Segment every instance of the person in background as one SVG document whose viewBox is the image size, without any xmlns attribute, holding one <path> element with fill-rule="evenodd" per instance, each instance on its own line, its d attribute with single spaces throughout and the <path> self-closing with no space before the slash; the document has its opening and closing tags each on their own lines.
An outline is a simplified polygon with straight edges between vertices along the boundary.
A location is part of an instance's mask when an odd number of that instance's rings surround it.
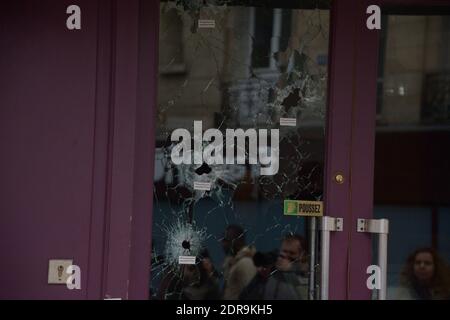
<svg viewBox="0 0 450 320">
<path fill-rule="evenodd" d="M 182 300 L 218 300 L 220 297 L 219 287 L 218 282 L 213 273 L 209 273 L 204 262 L 204 259 L 210 259 L 208 258 L 203 258 L 195 265 L 189 265 L 185 266 L 184 277 L 183 281 L 185 285 L 183 289 L 182 296 Z"/>
<path fill-rule="evenodd" d="M 218 284 L 220 276 L 219 272 L 215 269 L 213 262 L 207 249 L 203 249 L 200 254 L 202 266 L 204 269 L 208 277 Z"/>
<path fill-rule="evenodd" d="M 229 225 L 226 229 L 222 242 L 222 246 L 226 256 L 223 268 L 224 272 L 224 286 L 223 299 L 228 300 L 237 300 L 242 291 L 250 282 L 256 274 L 257 270 L 253 262 L 253 256 L 257 250 L 252 246 L 246 246 L 244 229 L 237 225 Z"/>
<path fill-rule="evenodd" d="M 296 234 L 292 234 L 287 236 L 283 239 L 278 257 L 276 261 L 276 269 L 266 283 L 263 296 L 263 300 L 298 300 L 307 299 L 308 287 L 308 277 L 307 279 L 308 265 L 306 259 L 306 242 L 302 236 Z"/>
<path fill-rule="evenodd" d="M 196 264 L 190 265 L 179 265 L 177 269 L 173 268 L 167 274 L 164 278 L 157 296 L 157 299 L 162 300 L 216 300 L 220 299 L 220 293 L 217 279 L 213 273 L 210 273 L 207 267 L 208 263 L 203 259 L 210 259 L 199 256 L 196 260 Z M 204 252 L 205 256 L 207 253 L 205 250 Z"/>
<path fill-rule="evenodd" d="M 275 266 L 278 255 L 277 249 L 276 251 L 264 253 L 260 252 L 256 252 L 253 258 L 253 262 L 257 269 L 257 273 L 246 288 L 241 292 L 239 299 L 242 300 L 262 300 L 264 296 L 266 284 L 272 273 L 276 270 Z"/>
<path fill-rule="evenodd" d="M 401 274 L 400 282 L 401 286 L 398 293 L 397 299 L 402 300 L 437 300 L 450 299 L 450 278 L 448 265 L 442 260 L 434 249 L 430 248 L 421 248 L 413 252 L 408 258 L 405 266 Z"/>
</svg>

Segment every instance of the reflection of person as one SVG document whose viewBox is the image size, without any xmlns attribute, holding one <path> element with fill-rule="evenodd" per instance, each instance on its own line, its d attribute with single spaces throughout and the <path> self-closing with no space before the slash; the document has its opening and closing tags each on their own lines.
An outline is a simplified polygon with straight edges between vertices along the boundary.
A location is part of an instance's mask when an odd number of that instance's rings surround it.
<svg viewBox="0 0 450 320">
<path fill-rule="evenodd" d="M 215 300 L 220 298 L 218 282 L 214 274 L 209 274 L 207 268 L 208 262 L 204 263 L 203 260 L 197 261 L 196 265 L 180 265 L 180 270 L 171 270 L 164 278 L 157 297 L 158 299 L 171 300 Z"/>
<path fill-rule="evenodd" d="M 189 265 L 185 267 L 184 278 L 184 282 L 185 286 L 183 290 L 182 299 L 191 300 L 216 300 L 220 298 L 219 292 L 219 288 L 217 278 L 213 274 L 209 274 L 207 269 L 204 267 L 208 264 L 202 260 L 196 265 Z"/>
<path fill-rule="evenodd" d="M 209 278 L 213 279 L 216 282 L 220 281 L 219 280 L 220 275 L 219 274 L 215 268 L 210 256 L 209 252 L 207 249 L 203 249 L 200 254 L 202 266 L 204 269 Z"/>
<path fill-rule="evenodd" d="M 275 264 L 278 256 L 277 252 L 267 252 L 269 253 L 256 252 L 253 258 L 254 264 L 257 268 L 257 272 L 256 276 L 252 279 L 248 286 L 242 291 L 239 297 L 240 300 L 262 300 L 264 297 L 265 287 L 268 280 L 271 275 L 275 269 Z"/>
<path fill-rule="evenodd" d="M 224 275 L 225 285 L 223 298 L 227 300 L 234 300 L 238 299 L 241 292 L 246 287 L 256 274 L 256 269 L 252 258 L 256 251 L 254 247 L 250 246 L 246 246 L 244 230 L 240 226 L 234 225 L 230 225 L 226 228 L 224 237 L 222 241 L 223 250 L 227 256 L 224 263 Z"/>
<path fill-rule="evenodd" d="M 306 256 L 306 243 L 304 238 L 299 235 L 288 235 L 283 239 L 279 255 L 276 262 L 276 270 L 266 283 L 263 298 L 265 300 L 288 300 L 307 299 L 308 281 L 307 277 L 305 275 L 308 269 L 307 264 L 305 260 Z"/>
<path fill-rule="evenodd" d="M 415 300 L 435 300 L 450 299 L 450 285 L 449 270 L 447 266 L 434 249 L 430 248 L 421 248 L 412 253 L 408 258 L 401 276 L 401 287 L 398 293 L 398 299 Z"/>
</svg>

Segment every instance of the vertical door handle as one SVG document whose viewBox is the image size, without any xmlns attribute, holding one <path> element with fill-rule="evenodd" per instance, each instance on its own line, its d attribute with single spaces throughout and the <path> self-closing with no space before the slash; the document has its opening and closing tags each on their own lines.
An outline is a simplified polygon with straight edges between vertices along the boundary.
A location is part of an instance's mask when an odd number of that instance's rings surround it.
<svg viewBox="0 0 450 320">
<path fill-rule="evenodd" d="M 389 220 L 385 219 L 357 219 L 357 232 L 369 233 L 378 234 L 378 260 L 377 262 L 381 272 L 380 277 L 380 288 L 378 291 L 378 300 L 386 300 L 387 292 L 387 260 L 388 244 L 389 224 Z"/>
<path fill-rule="evenodd" d="M 327 216 L 323 216 L 321 219 L 320 229 L 321 231 L 321 258 L 320 256 L 321 264 L 321 300 L 328 300 L 329 286 L 329 270 L 330 242 L 330 232 L 339 232 L 343 230 L 343 218 L 339 218 Z"/>
</svg>

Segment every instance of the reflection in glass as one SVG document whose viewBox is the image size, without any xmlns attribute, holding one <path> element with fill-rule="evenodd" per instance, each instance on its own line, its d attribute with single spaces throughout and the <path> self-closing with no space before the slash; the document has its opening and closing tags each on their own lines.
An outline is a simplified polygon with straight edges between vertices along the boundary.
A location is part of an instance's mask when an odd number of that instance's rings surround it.
<svg viewBox="0 0 450 320">
<path fill-rule="evenodd" d="M 280 9 L 257 7 L 207 5 L 195 8 L 172 2 L 162 2 L 161 9 L 158 110 L 157 115 L 153 239 L 151 281 L 151 296 L 157 299 L 307 299 L 308 281 L 308 250 L 305 218 L 283 215 L 283 199 L 321 200 L 323 192 L 324 134 L 326 95 L 329 15 L 327 10 Z M 186 160 L 176 165 L 172 154 L 180 140 L 172 141 L 172 133 L 178 129 L 186 136 Z M 227 129 L 240 130 L 250 136 L 254 129 L 255 136 L 240 144 L 238 139 L 227 145 Z M 262 174 L 267 166 L 262 155 L 273 156 L 278 154 L 276 174 Z M 207 162 L 204 151 L 216 142 L 212 156 L 222 155 L 224 164 Z M 209 131 L 215 138 L 205 140 L 196 135 L 194 123 L 205 137 Z M 289 126 L 280 125 L 280 118 L 292 119 Z M 256 164 L 251 154 L 255 141 L 257 146 Z M 266 134 L 266 148 L 260 143 Z M 235 160 L 231 163 L 225 161 L 228 155 Z M 277 130 L 280 136 L 270 135 Z"/>
<path fill-rule="evenodd" d="M 380 44 L 378 113 L 376 138 L 374 212 L 375 218 L 386 218 L 390 220 L 388 259 L 388 299 L 450 299 L 449 266 L 450 254 L 450 155 L 448 146 L 450 141 L 450 16 L 424 16 L 390 15 L 383 17 L 385 21 Z"/>
</svg>

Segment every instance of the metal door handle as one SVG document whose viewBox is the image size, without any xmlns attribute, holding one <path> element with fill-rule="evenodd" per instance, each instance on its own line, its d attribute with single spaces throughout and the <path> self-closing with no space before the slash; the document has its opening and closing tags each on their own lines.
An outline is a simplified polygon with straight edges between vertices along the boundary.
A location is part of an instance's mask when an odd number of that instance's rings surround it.
<svg viewBox="0 0 450 320">
<path fill-rule="evenodd" d="M 368 233 L 378 234 L 378 265 L 380 269 L 381 273 L 380 289 L 378 291 L 378 300 L 386 300 L 387 292 L 387 254 L 389 226 L 389 220 L 385 219 L 357 219 L 357 232 L 361 232 Z"/>
<path fill-rule="evenodd" d="M 327 216 L 323 216 L 321 219 L 320 229 L 321 231 L 321 258 L 320 256 L 321 264 L 321 300 L 328 300 L 329 284 L 329 266 L 330 244 L 330 232 L 337 232 L 343 230 L 343 218 L 339 218 Z"/>
</svg>

